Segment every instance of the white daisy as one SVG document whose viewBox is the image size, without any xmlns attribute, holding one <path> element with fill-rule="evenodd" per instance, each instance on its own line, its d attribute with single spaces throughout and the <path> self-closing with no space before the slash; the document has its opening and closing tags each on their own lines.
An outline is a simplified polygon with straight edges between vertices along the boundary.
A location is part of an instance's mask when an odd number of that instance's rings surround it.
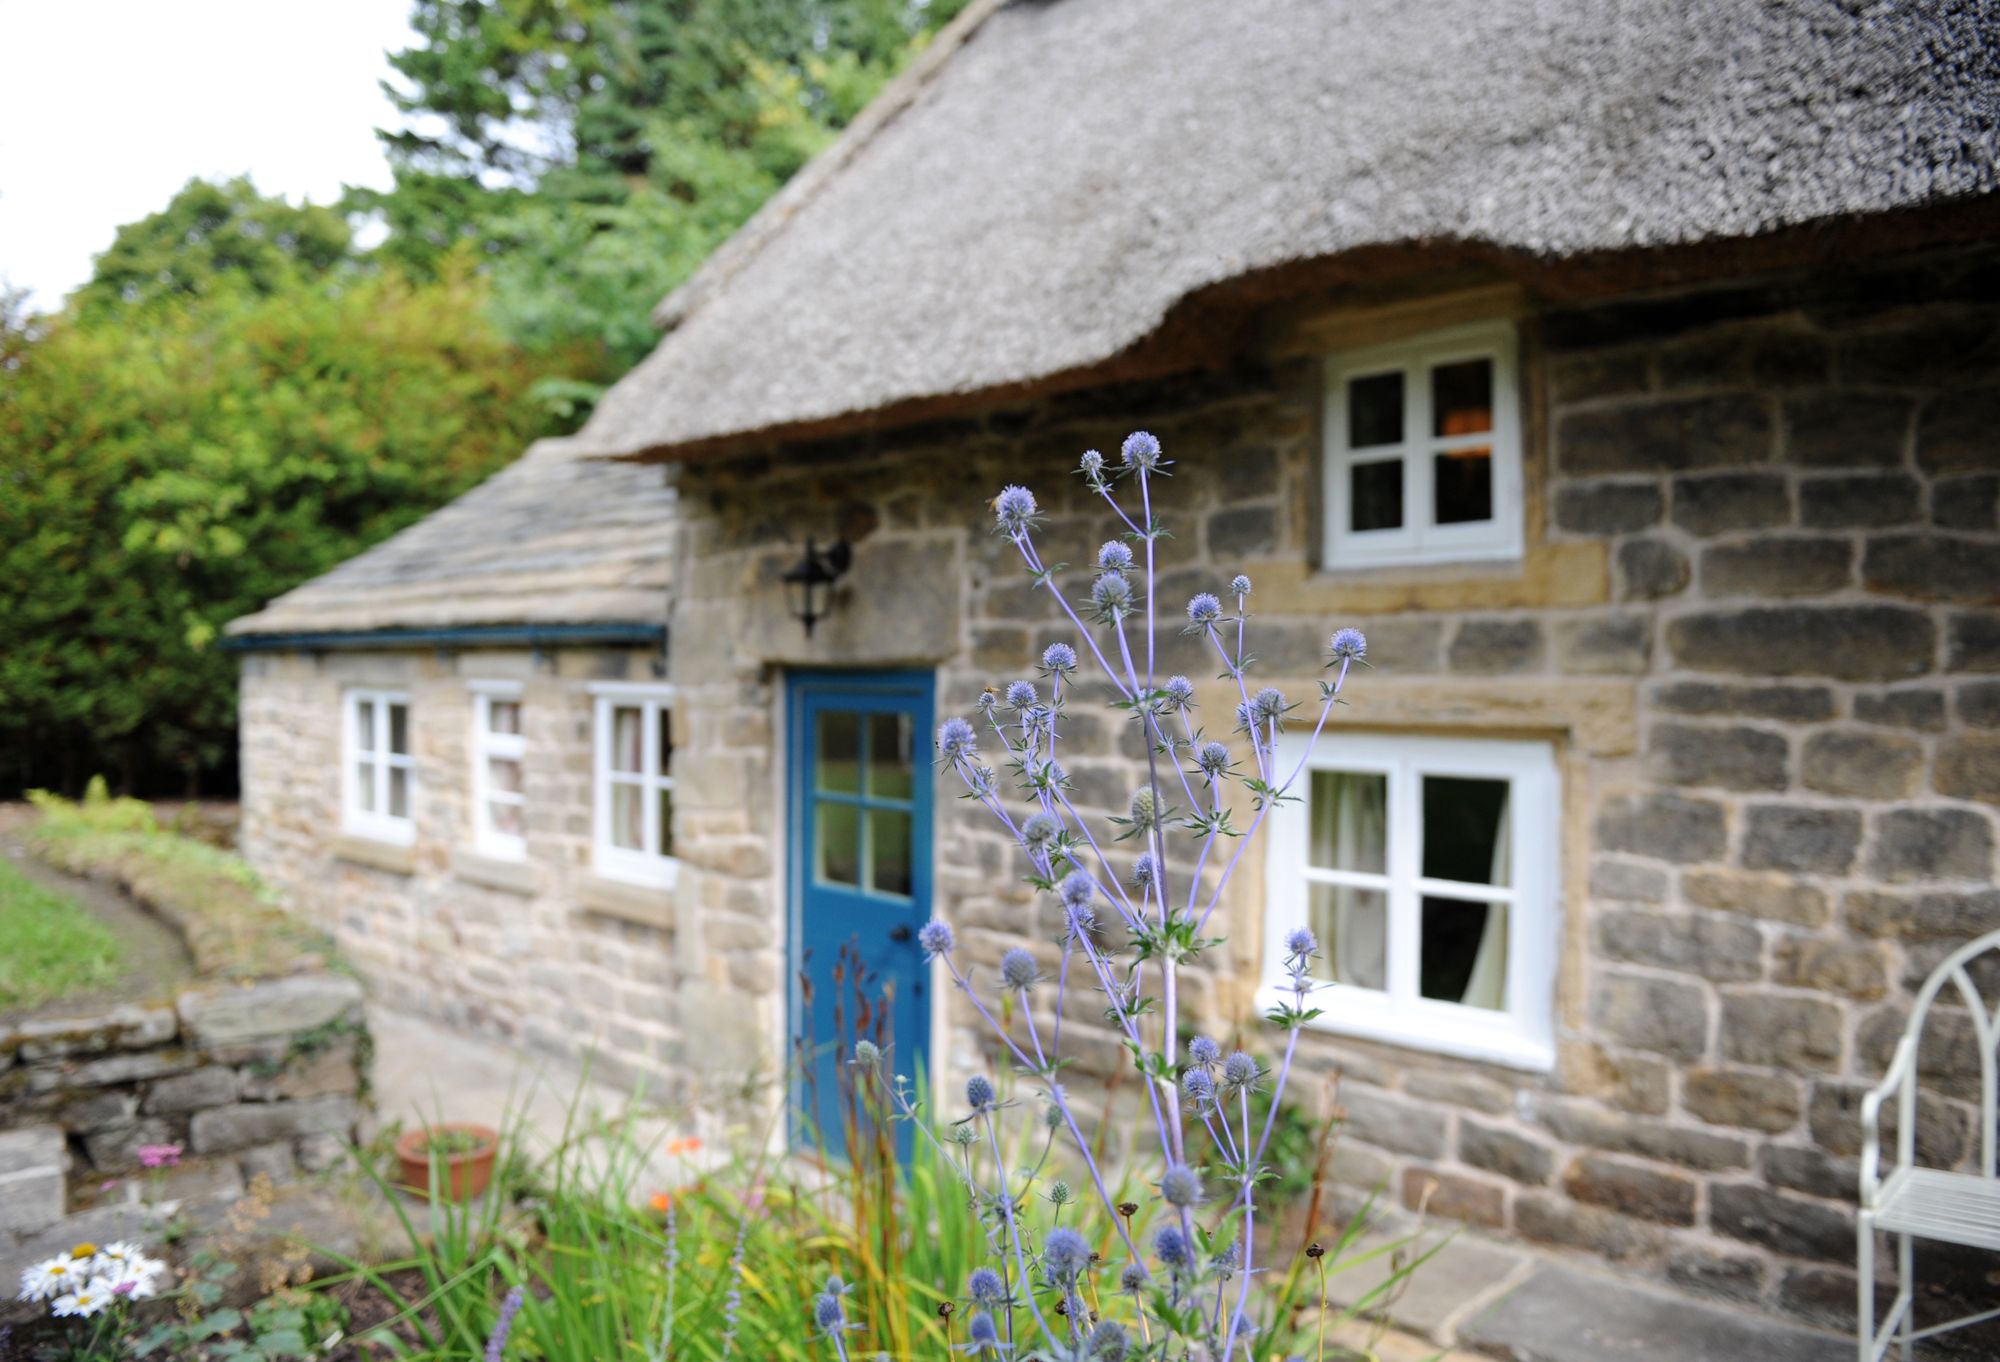
<svg viewBox="0 0 2000 1362">
<path fill-rule="evenodd" d="M 100 1280 L 93 1279 L 84 1283 L 78 1290 L 58 1296 L 53 1303 L 52 1314 L 58 1317 L 91 1317 L 108 1307 L 115 1297 L 110 1286 Z"/>
<path fill-rule="evenodd" d="M 130 1261 L 143 1255 L 142 1246 L 133 1241 L 119 1241 L 104 1246 L 98 1249 L 92 1263 L 92 1270 L 95 1275 L 115 1277 L 122 1273 Z"/>
<path fill-rule="evenodd" d="M 34 1265 L 23 1272 L 20 1298 L 24 1300 L 44 1300 L 68 1292 L 84 1283 L 88 1274 L 88 1263 L 80 1263 L 67 1253 Z"/>
</svg>

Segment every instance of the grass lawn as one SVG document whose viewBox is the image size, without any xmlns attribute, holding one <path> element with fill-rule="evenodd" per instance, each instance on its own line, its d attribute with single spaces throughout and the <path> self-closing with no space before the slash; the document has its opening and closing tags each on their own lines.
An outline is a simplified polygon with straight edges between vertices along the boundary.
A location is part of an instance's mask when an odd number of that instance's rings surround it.
<svg viewBox="0 0 2000 1362">
<path fill-rule="evenodd" d="M 106 985 L 119 977 L 122 953 L 119 943 L 105 926 L 78 905 L 26 878 L 12 865 L 0 859 L 0 939 L 7 947 L 0 955 L 0 1009 L 37 1006 L 74 991 Z"/>
</svg>

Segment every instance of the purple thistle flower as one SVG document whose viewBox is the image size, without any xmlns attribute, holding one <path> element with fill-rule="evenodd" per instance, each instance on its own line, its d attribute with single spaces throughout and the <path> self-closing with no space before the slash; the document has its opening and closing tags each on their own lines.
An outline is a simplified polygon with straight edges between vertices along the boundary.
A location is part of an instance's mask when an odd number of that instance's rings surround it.
<svg viewBox="0 0 2000 1362">
<path fill-rule="evenodd" d="M 1199 1110 L 1206 1110 L 1212 1107 L 1215 1101 L 1215 1084 L 1209 1073 L 1203 1068 L 1191 1068 L 1183 1076 L 1181 1085 L 1183 1093 Z"/>
<path fill-rule="evenodd" d="M 1161 1228 L 1154 1237 L 1154 1253 L 1161 1263 L 1173 1269 L 1183 1269 L 1190 1265 L 1192 1258 L 1187 1238 L 1178 1226 L 1170 1224 Z"/>
<path fill-rule="evenodd" d="M 1016 485 L 1008 485 L 994 498 L 993 505 L 998 529 L 1012 536 L 1018 537 L 1032 527 L 1038 508 L 1035 497 L 1027 488 Z"/>
<path fill-rule="evenodd" d="M 844 1327 L 844 1313 L 842 1300 L 838 1294 L 830 1291 L 816 1296 L 814 1307 L 815 1321 L 819 1328 L 829 1333 L 837 1332 Z"/>
<path fill-rule="evenodd" d="M 1281 719 L 1289 707 L 1283 692 L 1274 687 L 1265 687 L 1256 693 L 1251 702 L 1253 712 L 1260 722 L 1268 722 Z"/>
<path fill-rule="evenodd" d="M 996 1094 L 991 1081 L 983 1075 L 975 1074 L 967 1079 L 965 1086 L 966 1101 L 975 1113 L 983 1112 L 994 1103 Z"/>
<path fill-rule="evenodd" d="M 1104 1362 L 1122 1362 L 1129 1345 L 1129 1339 L 1124 1327 L 1114 1321 L 1106 1320 L 1098 1323 L 1092 1330 L 1086 1343 L 1091 1356 Z"/>
<path fill-rule="evenodd" d="M 1039 977 L 1039 970 L 1033 955 L 1025 949 L 1017 947 L 1004 952 L 1000 962 L 999 970 L 1002 981 L 1008 988 L 1021 991 L 1029 990 Z"/>
<path fill-rule="evenodd" d="M 939 752 L 946 761 L 957 762 L 970 756 L 975 749 L 976 743 L 974 731 L 969 723 L 961 717 L 954 716 L 945 720 L 940 726 L 937 739 Z"/>
<path fill-rule="evenodd" d="M 1185 675 L 1169 676 L 1162 689 L 1167 706 L 1173 710 L 1185 710 L 1192 707 L 1194 696 L 1194 685 Z"/>
<path fill-rule="evenodd" d="M 1077 654 L 1072 646 L 1061 641 L 1049 645 L 1042 655 L 1043 666 L 1049 672 L 1065 676 L 1077 667 Z"/>
<path fill-rule="evenodd" d="M 1334 632 L 1330 641 L 1330 652 L 1335 660 L 1363 660 L 1367 650 L 1367 641 L 1363 632 L 1350 626 Z"/>
<path fill-rule="evenodd" d="M 1027 818 L 1022 824 L 1021 833 L 1024 844 L 1032 851 L 1039 852 L 1047 849 L 1057 838 L 1060 832 L 1060 822 L 1051 814 L 1045 811 L 1038 811 Z"/>
<path fill-rule="evenodd" d="M 1141 430 L 1128 434 L 1121 447 L 1121 459 L 1128 468 L 1140 469 L 1150 471 L 1159 465 L 1161 453 L 1161 443 L 1151 433 Z"/>
<path fill-rule="evenodd" d="M 1288 955 L 1301 961 L 1309 959 L 1318 953 L 1318 945 L 1315 935 L 1308 928 L 1300 927 L 1292 930 L 1286 937 L 1285 948 Z"/>
<path fill-rule="evenodd" d="M 503 1300 L 485 1348 L 485 1362 L 501 1362 L 516 1319 L 524 1300 L 524 1289 L 518 1285 L 511 1288 Z"/>
<path fill-rule="evenodd" d="M 999 1273 L 988 1267 L 978 1267 L 971 1272 L 968 1279 L 968 1290 L 970 1298 L 975 1302 L 984 1305 L 995 1305 L 1003 1299 L 1005 1292 L 1004 1282 Z"/>
<path fill-rule="evenodd" d="M 1222 1076 L 1223 1087 L 1232 1095 L 1255 1088 L 1262 1072 L 1254 1058 L 1241 1050 L 1231 1054 L 1223 1065 Z"/>
<path fill-rule="evenodd" d="M 955 944 L 954 934 L 949 924 L 940 919 L 932 919 L 919 932 L 919 944 L 928 957 L 934 958 L 951 954 Z"/>
<path fill-rule="evenodd" d="M 1231 753 L 1224 743 L 1212 740 L 1203 743 L 1196 751 L 1196 762 L 1199 769 L 1212 781 L 1221 776 L 1229 767 L 1231 760 Z"/>
<path fill-rule="evenodd" d="M 1101 571 L 1124 572 L 1132 568 L 1134 560 L 1131 548 L 1122 541 L 1112 540 L 1101 545 L 1097 557 L 1097 566 Z"/>
<path fill-rule="evenodd" d="M 1042 1259 L 1045 1269 L 1058 1281 L 1071 1282 L 1089 1266 L 1092 1251 L 1082 1235 L 1072 1228 L 1059 1227 L 1050 1231 L 1044 1242 Z"/>
<path fill-rule="evenodd" d="M 1158 817 L 1158 800 L 1154 787 L 1147 785 L 1135 790 L 1129 803 L 1130 819 L 1135 829 L 1149 832 L 1154 826 Z"/>
<path fill-rule="evenodd" d="M 1186 612 L 1192 626 L 1198 628 L 1205 627 L 1213 624 L 1221 617 L 1221 603 L 1213 593 L 1203 592 L 1192 596 L 1187 603 Z"/>
<path fill-rule="evenodd" d="M 1220 1058 L 1219 1046 L 1213 1039 L 1206 1036 L 1197 1035 L 1189 1042 L 1187 1054 L 1191 1062 L 1205 1068 L 1218 1062 Z"/>
<path fill-rule="evenodd" d="M 1204 1191 L 1200 1177 L 1193 1169 L 1184 1164 L 1174 1164 L 1169 1167 L 1163 1175 L 1159 1186 L 1163 1199 L 1176 1208 L 1186 1208 L 1199 1204 L 1203 1199 Z"/>
<path fill-rule="evenodd" d="M 1133 874 L 1134 885 L 1143 891 L 1149 890 L 1158 879 L 1158 862 L 1151 852 L 1140 855 L 1134 865 Z"/>
<path fill-rule="evenodd" d="M 1107 572 L 1099 575 L 1092 584 L 1090 600 L 1100 618 L 1111 619 L 1126 613 L 1131 608 L 1132 590 L 1129 580 L 1121 573 Z"/>
<path fill-rule="evenodd" d="M 1026 680 L 1017 680 L 1006 686 L 1005 699 L 1010 708 L 1019 711 L 1028 709 L 1035 704 L 1036 694 L 1034 686 Z"/>
<path fill-rule="evenodd" d="M 968 1325 L 968 1348 L 976 1352 L 997 1351 L 1001 1345 L 997 1326 L 989 1313 L 979 1312 L 973 1315 Z"/>
<path fill-rule="evenodd" d="M 1093 448 L 1085 451 L 1081 457 L 1078 470 L 1092 482 L 1101 481 L 1105 463 L 1105 459 L 1101 452 Z"/>
<path fill-rule="evenodd" d="M 1120 1291 L 1135 1295 L 1145 1287 L 1149 1280 L 1149 1275 L 1142 1263 L 1134 1262 L 1127 1265 L 1122 1271 L 1120 1277 Z"/>
<path fill-rule="evenodd" d="M 1241 598 L 1246 597 L 1252 593 L 1252 586 L 1251 579 L 1246 575 L 1240 573 L 1232 578 L 1228 588 L 1229 594 Z"/>
<path fill-rule="evenodd" d="M 1089 873 L 1080 869 L 1073 871 L 1063 879 L 1058 888 L 1060 898 L 1065 907 L 1073 911 L 1079 910 L 1089 905 L 1096 892 L 1096 887 Z"/>
</svg>

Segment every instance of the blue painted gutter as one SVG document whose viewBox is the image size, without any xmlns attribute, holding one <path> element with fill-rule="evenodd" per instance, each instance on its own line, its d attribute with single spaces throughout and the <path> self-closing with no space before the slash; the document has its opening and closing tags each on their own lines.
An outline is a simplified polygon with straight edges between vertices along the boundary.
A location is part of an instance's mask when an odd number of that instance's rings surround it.
<svg viewBox="0 0 2000 1362">
<path fill-rule="evenodd" d="M 345 631 L 307 631 L 226 635 L 218 646 L 230 652 L 442 648 L 664 645 L 668 631 L 664 624 L 606 622 L 585 624 L 527 624 L 428 628 L 422 627 Z"/>
</svg>

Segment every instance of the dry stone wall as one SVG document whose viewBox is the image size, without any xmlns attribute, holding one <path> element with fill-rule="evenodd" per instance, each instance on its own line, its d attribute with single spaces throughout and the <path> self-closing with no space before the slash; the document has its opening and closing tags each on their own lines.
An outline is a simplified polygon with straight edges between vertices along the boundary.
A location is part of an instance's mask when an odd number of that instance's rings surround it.
<svg viewBox="0 0 2000 1362">
<path fill-rule="evenodd" d="M 1523 322 L 1530 547 L 1517 567 L 1342 574 L 1317 567 L 1317 361 L 1253 353 L 1227 372 L 1072 396 L 971 421 L 692 463 L 680 471 L 682 526 L 673 671 L 686 724 L 681 799 L 688 958 L 739 1002 L 715 1022 L 778 1064 L 784 1007 L 782 775 L 774 743 L 786 666 L 935 667 L 941 712 L 969 711 L 981 686 L 1019 676 L 1067 628 L 987 528 L 986 500 L 1005 482 L 1030 484 L 1046 506 L 1048 559 L 1084 563 L 1106 532 L 1069 472 L 1079 452 L 1142 426 L 1159 433 L 1169 455 L 1167 608 L 1243 569 L 1257 579 L 1258 645 L 1273 680 L 1305 692 L 1332 625 L 1366 628 L 1375 669 L 1356 683 L 1341 723 L 1362 730 L 1531 737 L 1554 744 L 1561 772 L 1562 934 L 1555 1069 L 1542 1075 L 1315 1033 L 1305 1048 L 1300 1094 L 1345 1113 L 1338 1171 L 1350 1181 L 1542 1244 L 1610 1257 L 1705 1290 L 1835 1319 L 1850 1309 L 1858 1103 L 1901 1033 L 1911 992 L 1944 950 L 2000 923 L 1993 873 L 2000 744 L 2000 300 L 1990 260 L 1964 256 L 1849 276 L 1582 310 L 1531 310 Z M 1019 857 L 961 801 L 938 804 L 938 905 L 979 960 L 1018 943 L 1053 959 L 1054 915 L 1018 889 Z M 1189 991 L 1212 1025 L 1251 1033 L 1264 867 L 1247 863 L 1228 900 L 1231 947 Z M 1940 1014 L 1920 1118 L 1926 1156 L 1948 1166 L 1966 1160 L 1976 1075 L 1962 1015 Z M 861 511 L 873 521 L 831 615 L 809 641 L 784 611 L 779 576 L 803 543 Z M 1081 806 L 1117 812 L 1138 778 L 1140 748 L 1107 714 L 1077 713 L 1065 740 Z M 942 1055 L 957 1073 L 993 1062 L 969 1018 L 950 1011 Z M 1216 671 L 1175 632 L 1160 640 L 1160 670 Z M 1070 1024 L 1082 1054 L 1108 1066 L 1116 1053 L 1080 1007 Z"/>
</svg>

